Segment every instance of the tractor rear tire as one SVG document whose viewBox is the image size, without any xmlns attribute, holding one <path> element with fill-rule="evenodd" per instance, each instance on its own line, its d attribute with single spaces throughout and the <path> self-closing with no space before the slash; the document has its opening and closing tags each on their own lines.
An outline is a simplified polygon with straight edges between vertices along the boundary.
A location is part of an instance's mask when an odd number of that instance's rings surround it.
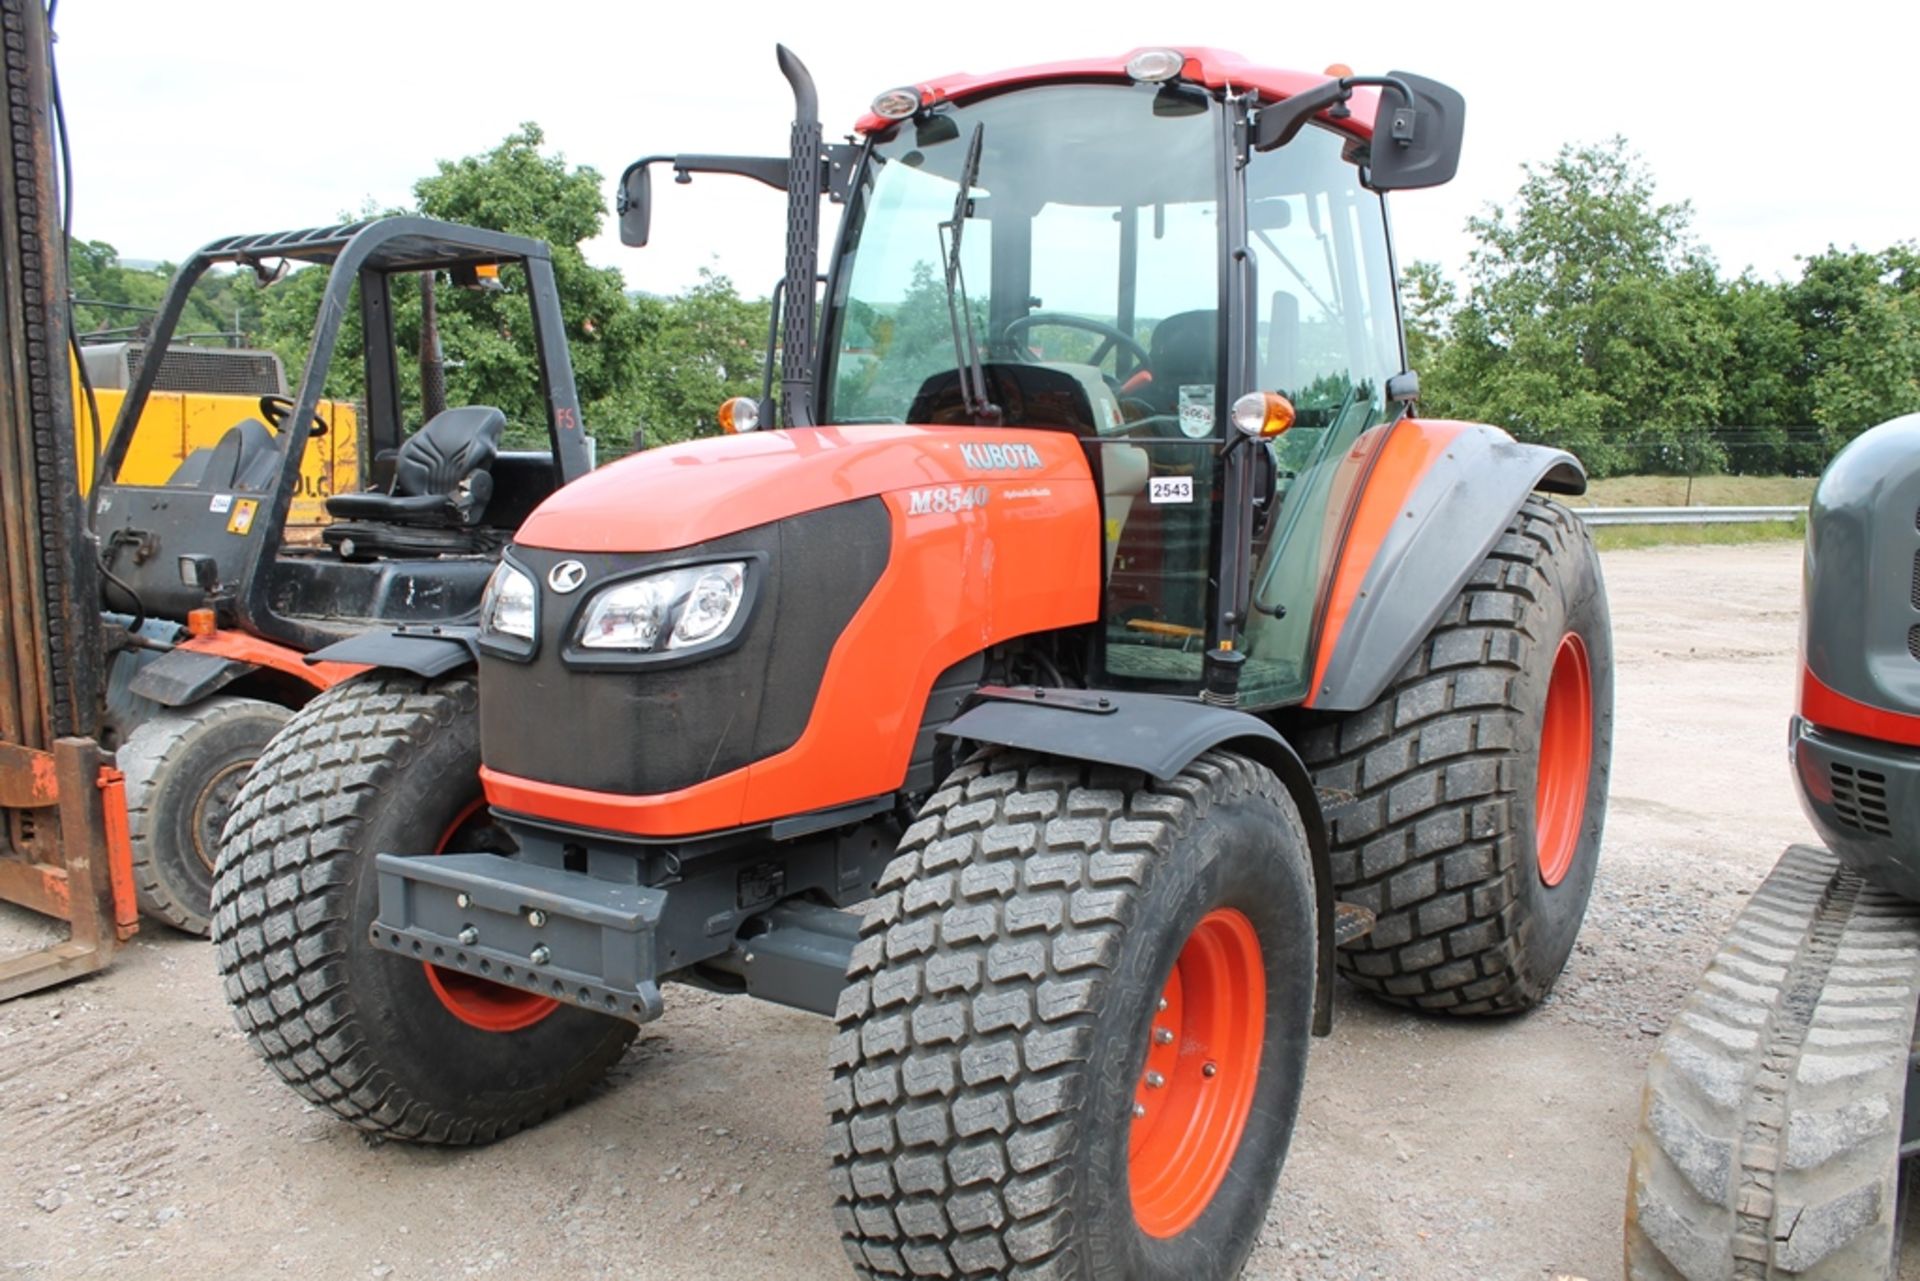
<svg viewBox="0 0 1920 1281">
<path fill-rule="evenodd" d="M 496 1141 L 538 1122 L 586 1096 L 634 1039 L 635 1025 L 373 949 L 368 934 L 378 908 L 375 853 L 498 848 L 505 834 L 492 824 L 480 792 L 476 687 L 470 675 L 435 679 L 379 672 L 344 682 L 310 702 L 270 747 L 240 792 L 223 846 L 214 896 L 217 960 L 237 1023 L 269 1065 L 300 1094 L 371 1135 L 426 1143 L 466 1145 Z"/>
<path fill-rule="evenodd" d="M 125 778 L 132 863 L 139 906 L 146 915 L 186 932 L 203 936 L 208 932 L 215 861 L 223 828 L 242 781 L 271 739 L 286 723 L 292 712 L 276 704 L 238 697 L 215 697 L 182 709 L 160 708 L 135 725 L 116 755 Z"/>
<path fill-rule="evenodd" d="M 1612 739 L 1612 647 L 1606 597 L 1596 552 L 1582 522 L 1564 506 L 1536 496 L 1527 500 L 1484 561 L 1394 681 L 1372 706 L 1306 733 L 1300 747 L 1327 808 L 1333 877 L 1338 896 L 1377 913 L 1372 934 L 1337 953 L 1340 970 L 1357 986 L 1388 1001 L 1451 1014 L 1507 1013 L 1531 1008 L 1547 995 L 1570 957 L 1590 896 L 1603 828 Z"/>
<path fill-rule="evenodd" d="M 952 773 L 906 833 L 866 918 L 836 1018 L 829 1133 L 836 1220 L 857 1273 L 872 1276 L 1206 1279 L 1236 1276 L 1253 1248 L 1288 1148 L 1304 1079 L 1315 984 L 1314 892 L 1303 825 L 1283 785 L 1265 768 L 1230 751 L 1209 751 L 1165 784 L 1131 771 L 991 750 Z"/>
</svg>

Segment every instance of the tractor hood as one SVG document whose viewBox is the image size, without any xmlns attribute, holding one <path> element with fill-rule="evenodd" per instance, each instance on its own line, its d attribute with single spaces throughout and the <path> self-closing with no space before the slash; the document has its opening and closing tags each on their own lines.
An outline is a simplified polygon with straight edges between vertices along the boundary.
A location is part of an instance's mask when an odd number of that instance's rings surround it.
<svg viewBox="0 0 1920 1281">
<path fill-rule="evenodd" d="M 1010 482 L 1038 485 L 1091 482 L 1088 463 L 1075 437 L 1060 432 L 881 424 L 780 430 L 702 440 L 654 449 L 615 462 L 559 490 L 529 516 L 514 539 L 520 546 L 580 552 L 655 552 L 671 550 L 837 504 L 891 493 Z"/>
</svg>

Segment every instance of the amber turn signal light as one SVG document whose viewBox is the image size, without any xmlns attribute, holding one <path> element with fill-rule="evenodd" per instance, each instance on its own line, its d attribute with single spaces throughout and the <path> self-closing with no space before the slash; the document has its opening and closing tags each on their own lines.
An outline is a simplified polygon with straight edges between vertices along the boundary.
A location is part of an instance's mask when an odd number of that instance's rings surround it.
<svg viewBox="0 0 1920 1281">
<path fill-rule="evenodd" d="M 717 419 L 722 430 L 730 434 L 755 431 L 759 426 L 759 407 L 756 401 L 748 397 L 733 397 L 723 402 L 718 408 Z"/>
<path fill-rule="evenodd" d="M 1295 408 L 1287 398 L 1275 392 L 1254 391 L 1238 398 L 1231 408 L 1231 418 L 1236 428 L 1247 436 L 1258 438 L 1271 438 L 1288 430 L 1295 422 Z"/>
<path fill-rule="evenodd" d="M 188 611 L 186 619 L 186 628 L 189 634 L 196 637 L 209 636 L 217 630 L 216 614 L 212 608 L 201 607 Z"/>
</svg>

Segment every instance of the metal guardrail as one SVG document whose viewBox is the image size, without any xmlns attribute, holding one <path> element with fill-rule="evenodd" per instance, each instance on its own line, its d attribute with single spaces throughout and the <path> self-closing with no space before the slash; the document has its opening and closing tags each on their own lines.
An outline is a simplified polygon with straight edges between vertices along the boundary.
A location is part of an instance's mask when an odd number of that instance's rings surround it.
<svg viewBox="0 0 1920 1281">
<path fill-rule="evenodd" d="M 1788 505 L 1784 506 L 1600 507 L 1572 508 L 1588 526 L 1688 525 L 1789 522 L 1805 516 L 1807 507 Z"/>
</svg>

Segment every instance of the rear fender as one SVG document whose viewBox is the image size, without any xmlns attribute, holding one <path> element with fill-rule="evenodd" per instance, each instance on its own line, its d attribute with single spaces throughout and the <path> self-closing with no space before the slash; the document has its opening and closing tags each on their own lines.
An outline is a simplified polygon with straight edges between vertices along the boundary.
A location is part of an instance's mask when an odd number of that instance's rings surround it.
<svg viewBox="0 0 1920 1281">
<path fill-rule="evenodd" d="M 1576 495 L 1585 492 L 1585 470 L 1572 453 L 1517 441 L 1495 427 L 1447 421 L 1405 419 L 1395 424 L 1365 482 L 1334 568 L 1316 649 L 1314 678 L 1306 703 L 1317 710 L 1346 711 L 1369 707 L 1427 636 L 1534 490 Z"/>
<path fill-rule="evenodd" d="M 380 668 L 404 671 L 431 679 L 477 664 L 476 635 L 469 630 L 435 627 L 428 629 L 373 630 L 330 645 L 307 656 L 311 664 L 353 665 L 357 671 Z"/>
<path fill-rule="evenodd" d="M 977 743 L 1017 748 L 1062 758 L 1139 769 L 1163 781 L 1171 779 L 1209 748 L 1224 748 L 1250 757 L 1273 771 L 1287 788 L 1306 831 L 1315 889 L 1318 954 L 1313 1032 L 1322 1036 L 1330 1030 L 1334 940 L 1334 896 L 1326 827 L 1316 792 L 1301 758 L 1273 727 L 1248 713 L 1154 694 L 988 686 L 978 692 L 979 701 L 940 730 L 941 736 Z"/>
</svg>

